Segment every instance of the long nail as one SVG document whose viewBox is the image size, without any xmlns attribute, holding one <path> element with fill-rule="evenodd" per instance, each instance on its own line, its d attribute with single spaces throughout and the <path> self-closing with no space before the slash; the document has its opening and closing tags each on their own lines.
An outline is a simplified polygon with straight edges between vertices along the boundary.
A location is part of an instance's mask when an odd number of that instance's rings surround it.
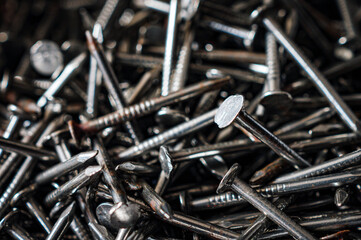
<svg viewBox="0 0 361 240">
<path fill-rule="evenodd" d="M 359 120 L 351 110 L 346 104 L 335 90 L 323 75 L 311 62 L 302 52 L 293 41 L 286 36 L 279 25 L 276 22 L 276 21 L 269 17 L 265 17 L 263 20 L 263 23 L 268 30 L 273 34 L 280 43 L 290 54 L 300 66 L 305 71 L 321 93 L 326 97 L 330 104 L 336 111 L 344 122 L 352 131 L 356 132 L 360 132 Z"/>
<path fill-rule="evenodd" d="M 85 61 L 86 57 L 86 53 L 81 53 L 79 55 L 66 65 L 64 69 L 60 75 L 56 78 L 51 86 L 46 90 L 42 96 L 38 99 L 37 104 L 40 108 L 44 108 L 48 101 L 52 99 L 64 86 L 71 78 L 73 76 L 80 70 L 82 65 Z"/>
<path fill-rule="evenodd" d="M 96 60 L 99 67 L 102 73 L 105 85 L 109 93 L 113 100 L 114 100 L 115 104 L 114 108 L 117 110 L 121 110 L 128 105 L 126 100 L 123 94 L 120 90 L 118 84 L 119 82 L 109 62 L 106 58 L 104 52 L 102 48 L 96 41 L 88 30 L 85 34 L 86 37 L 88 48 L 91 54 Z M 127 122 L 126 125 L 128 131 L 135 142 L 138 143 L 139 141 L 139 137 L 136 132 L 133 125 L 129 122 Z"/>
<path fill-rule="evenodd" d="M 219 128 L 223 128 L 231 124 L 235 119 L 244 128 L 251 133 L 261 141 L 266 144 L 281 157 L 285 158 L 288 161 L 297 168 L 310 166 L 310 164 L 282 141 L 265 128 L 257 121 L 250 116 L 243 108 L 243 96 L 239 95 L 235 95 L 228 98 L 224 101 L 218 110 L 215 117 L 215 121 Z"/>
<path fill-rule="evenodd" d="M 169 13 L 168 20 L 167 31 L 164 56 L 162 76 L 162 87 L 161 94 L 162 96 L 166 96 L 169 94 L 171 85 L 171 73 L 173 66 L 173 56 L 175 45 L 175 39 L 177 31 L 177 18 L 179 11 L 179 0 L 171 0 L 170 3 Z"/>
<path fill-rule="evenodd" d="M 158 135 L 148 139 L 140 143 L 139 145 L 133 146 L 118 155 L 121 160 L 125 160 L 134 157 L 138 156 L 154 148 L 158 147 L 163 144 L 172 139 L 178 138 L 185 135 L 189 134 L 209 125 L 211 125 L 216 112 L 216 109 L 208 112 L 187 122 L 178 125 Z"/>
<path fill-rule="evenodd" d="M 334 110 L 328 107 L 315 111 L 314 113 L 313 113 L 299 120 L 292 122 L 289 123 L 279 128 L 275 131 L 273 133 L 278 136 L 287 133 L 294 131 L 295 131 L 309 127 L 318 123 L 322 121 L 324 121 L 330 118 L 335 114 Z"/>
<path fill-rule="evenodd" d="M 251 204 L 265 215 L 274 222 L 287 231 L 294 237 L 300 239 L 317 239 L 295 222 L 283 212 L 261 196 L 254 190 L 241 180 L 237 178 L 238 168 L 238 164 L 234 164 L 227 173 L 222 180 L 219 187 L 218 186 L 217 192 L 223 191 L 227 188 L 231 188 L 231 189 L 239 194 L 247 200 Z"/>
<path fill-rule="evenodd" d="M 300 180 L 296 182 L 287 182 L 272 184 L 261 188 L 260 191 L 264 196 L 271 196 L 295 193 L 298 192 L 302 192 L 312 190 L 325 189 L 330 188 L 336 186 L 341 186 L 357 182 L 361 177 L 361 169 L 351 170 L 351 171 L 332 174 L 317 177 L 309 178 L 305 180 Z"/>
<path fill-rule="evenodd" d="M 281 91 L 280 86 L 281 77 L 280 72 L 280 65 L 278 57 L 278 50 L 276 40 L 274 36 L 270 33 L 266 33 L 266 63 L 268 67 L 268 71 L 266 81 L 264 85 L 263 92 L 260 102 L 268 111 L 280 113 L 278 112 L 287 111 L 290 107 L 292 102 L 292 97 L 288 92 Z M 279 104 L 281 101 L 283 104 Z"/>
<path fill-rule="evenodd" d="M 56 153 L 55 155 L 54 152 L 43 149 L 30 145 L 5 139 L 5 138 L 0 137 L 0 146 L 3 150 L 11 152 L 13 152 L 26 156 L 30 156 L 41 159 L 47 161 L 57 159 Z"/>
<path fill-rule="evenodd" d="M 142 187 L 141 194 L 143 198 L 150 206 L 156 213 L 156 214 L 162 218 L 164 218 L 168 219 L 173 217 L 173 212 L 170 206 L 165 200 L 161 198 L 159 194 L 147 184 L 144 180 L 140 180 L 140 184 Z"/>
<path fill-rule="evenodd" d="M 93 139 L 94 150 L 95 149 L 99 151 L 99 155 L 95 158 L 100 166 L 102 166 L 105 179 L 106 183 L 109 185 L 112 196 L 115 203 L 122 203 L 126 204 L 127 202 L 125 191 L 115 172 L 115 167 L 108 154 L 105 149 L 104 144 L 101 138 L 97 136 L 97 137 Z"/>
<path fill-rule="evenodd" d="M 112 126 L 131 120 L 135 119 L 155 111 L 166 105 L 177 103 L 187 100 L 190 98 L 195 97 L 207 91 L 220 87 L 230 81 L 230 78 L 224 78 L 193 85 L 177 92 L 171 93 L 167 96 L 150 99 L 135 105 L 127 107 L 117 111 L 81 124 L 80 125 L 73 122 L 69 122 L 69 127 L 70 131 L 75 139 L 79 141 L 79 135 L 84 132 L 87 133 L 93 133 L 101 130 L 107 127 Z"/>
<path fill-rule="evenodd" d="M 51 233 L 47 236 L 46 240 L 52 240 L 61 239 L 66 231 L 66 230 L 70 225 L 74 217 L 76 206 L 75 202 L 72 202 L 61 214 L 56 222 L 53 227 Z"/>
<path fill-rule="evenodd" d="M 361 160 L 360 155 L 361 157 L 361 150 L 357 150 L 338 158 L 332 159 L 318 165 L 310 167 L 305 169 L 281 176 L 274 180 L 274 183 L 279 183 L 313 177 L 326 174 L 332 173 L 353 166 L 357 165 Z"/>
</svg>

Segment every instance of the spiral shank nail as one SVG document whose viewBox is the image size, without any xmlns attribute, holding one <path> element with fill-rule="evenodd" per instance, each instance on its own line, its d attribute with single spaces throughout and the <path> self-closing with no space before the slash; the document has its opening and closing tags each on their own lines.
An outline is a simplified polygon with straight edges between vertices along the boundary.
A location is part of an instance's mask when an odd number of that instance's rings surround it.
<svg viewBox="0 0 361 240">
<path fill-rule="evenodd" d="M 119 2 L 119 0 L 107 0 L 102 9 L 97 19 L 97 20 L 101 25 L 103 30 L 105 28 L 109 21 L 116 7 Z"/>
<path fill-rule="evenodd" d="M 296 179 L 314 177 L 314 176 L 318 176 L 337 171 L 341 169 L 344 169 L 350 166 L 360 163 L 361 157 L 360 151 L 358 151 L 353 154 L 343 156 L 338 162 L 330 163 L 330 164 L 320 168 L 321 169 L 315 169 L 315 171 L 312 171 L 296 178 Z"/>
<path fill-rule="evenodd" d="M 249 35 L 249 31 L 247 30 L 236 28 L 231 27 L 224 25 L 220 23 L 214 22 L 210 22 L 208 23 L 211 28 L 218 31 L 232 35 L 238 37 L 242 39 L 247 39 Z"/>
<path fill-rule="evenodd" d="M 179 56 L 175 71 L 172 77 L 171 82 L 171 92 L 175 92 L 181 90 L 183 86 L 184 88 L 186 78 L 187 68 L 186 70 L 187 64 L 188 60 L 189 62 L 191 50 L 190 47 L 191 41 L 188 39 L 186 39 L 187 42 L 183 45 L 179 53 Z M 187 37 L 190 38 L 192 37 Z"/>
<path fill-rule="evenodd" d="M 45 201 L 48 205 L 50 205 L 54 202 L 56 202 L 56 201 L 59 197 L 60 195 L 61 197 L 61 193 L 60 189 L 56 189 L 46 196 Z"/>
<path fill-rule="evenodd" d="M 128 54 L 120 53 L 119 54 L 118 52 L 117 57 L 120 61 L 120 62 L 134 66 L 141 66 L 147 68 L 154 68 L 162 64 L 163 64 L 163 59 L 161 59 L 149 56 L 140 56 Z"/>
<path fill-rule="evenodd" d="M 152 111 L 156 106 L 156 105 L 155 101 L 151 100 L 147 100 L 138 104 L 124 108 L 106 116 L 98 118 L 97 120 L 94 120 L 94 124 L 95 128 L 100 129 L 102 129 L 106 127 L 111 126 L 124 122 L 131 120 L 135 118 L 140 117 Z"/>
<path fill-rule="evenodd" d="M 79 182 L 82 183 L 85 181 L 77 181 L 77 183 L 75 183 L 74 178 L 73 179 L 53 191 L 47 195 L 45 199 L 45 203 L 49 205 L 49 206 L 58 201 L 69 195 L 70 193 L 74 193 L 75 192 L 80 188 L 81 184 L 79 186 Z M 78 174 L 78 176 L 76 178 L 80 179 Z"/>
<path fill-rule="evenodd" d="M 118 156 L 121 158 L 127 158 L 136 156 L 150 150 L 151 149 L 159 146 L 168 141 L 172 139 L 178 138 L 186 134 L 199 129 L 212 123 L 217 109 L 215 109 L 207 113 L 192 120 L 179 125 L 151 138 L 144 141 L 139 144 L 132 147 L 123 152 Z"/>
<path fill-rule="evenodd" d="M 216 207 L 226 206 L 232 203 L 237 203 L 245 201 L 241 196 L 232 192 L 226 192 L 226 193 L 214 196 L 214 197 L 209 198 L 209 205 L 212 206 L 218 206 Z"/>
<path fill-rule="evenodd" d="M 46 90 L 47 89 L 52 85 L 52 82 L 51 81 L 43 80 L 34 80 L 33 83 L 34 86 L 38 88 Z"/>
<path fill-rule="evenodd" d="M 284 192 L 287 188 L 286 184 L 282 184 L 282 183 L 280 184 L 276 184 L 264 187 L 263 189 L 262 187 L 262 195 L 269 197 L 276 195 L 278 195 Z"/>
<path fill-rule="evenodd" d="M 268 68 L 267 80 L 270 81 L 274 82 L 279 81 L 280 77 L 280 68 L 277 53 L 277 45 L 275 37 L 270 33 L 267 33 L 266 38 L 266 64 Z"/>
</svg>

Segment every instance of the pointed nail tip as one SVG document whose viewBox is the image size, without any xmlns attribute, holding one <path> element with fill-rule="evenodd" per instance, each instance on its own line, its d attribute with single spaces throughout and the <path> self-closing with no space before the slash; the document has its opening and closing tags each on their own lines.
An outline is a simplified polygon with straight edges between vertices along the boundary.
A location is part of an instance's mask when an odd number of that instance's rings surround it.
<svg viewBox="0 0 361 240">
<path fill-rule="evenodd" d="M 72 202 L 61 214 L 59 218 L 59 219 L 62 218 L 67 217 L 72 214 L 73 211 L 74 213 L 75 202 Z"/>
<path fill-rule="evenodd" d="M 81 153 L 83 158 L 85 158 L 87 160 L 93 159 L 94 158 L 98 155 L 99 151 L 97 150 L 90 150 L 92 151 L 83 152 Z"/>
<path fill-rule="evenodd" d="M 79 149 L 81 145 L 81 138 L 82 130 L 76 122 L 72 120 L 71 120 L 69 121 L 68 122 L 68 126 L 70 133 L 70 134 L 72 138 L 75 142 L 75 144 Z"/>
</svg>

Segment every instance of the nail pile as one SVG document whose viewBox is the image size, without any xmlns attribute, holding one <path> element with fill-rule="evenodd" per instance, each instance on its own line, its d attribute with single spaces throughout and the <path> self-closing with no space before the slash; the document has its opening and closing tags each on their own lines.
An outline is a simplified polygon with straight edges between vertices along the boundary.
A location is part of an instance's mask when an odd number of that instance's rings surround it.
<svg viewBox="0 0 361 240">
<path fill-rule="evenodd" d="M 361 85 L 358 79 L 361 73 L 361 3 L 355 0 L 310 1 L 300 0 L 266 1 L 162 0 L 65 0 L 61 1 L 31 0 L 2 0 L 0 8 L 0 239 L 96 239 L 100 240 L 143 239 L 361 239 L 361 150 L 358 146 L 361 142 Z"/>
</svg>

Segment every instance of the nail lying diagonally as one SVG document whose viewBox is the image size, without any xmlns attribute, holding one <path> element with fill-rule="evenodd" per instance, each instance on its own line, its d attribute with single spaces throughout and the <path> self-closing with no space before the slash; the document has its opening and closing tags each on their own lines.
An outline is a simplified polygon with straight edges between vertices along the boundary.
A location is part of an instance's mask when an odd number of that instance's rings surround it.
<svg viewBox="0 0 361 240">
<path fill-rule="evenodd" d="M 71 222 L 74 217 L 76 206 L 75 202 L 72 202 L 61 214 L 58 219 L 54 225 L 52 230 L 50 234 L 47 236 L 46 240 L 53 240 L 62 238 L 63 234 L 64 234 L 66 229 L 69 227 Z"/>
<path fill-rule="evenodd" d="M 267 225 L 270 225 L 269 221 L 266 215 L 261 215 L 263 216 L 258 217 L 249 227 L 242 232 L 242 236 L 241 238 L 245 240 L 251 239 L 255 237 L 259 237 L 264 231 L 267 227 Z M 288 198 L 282 198 L 278 199 L 275 203 L 276 207 L 280 209 L 282 211 L 290 205 L 294 198 L 294 196 L 292 196 Z"/>
<path fill-rule="evenodd" d="M 316 111 L 310 115 L 306 116 L 306 117 L 296 121 L 289 123 L 285 125 L 273 132 L 274 134 L 278 136 L 292 131 L 296 131 L 300 129 L 306 128 L 310 126 L 314 125 L 319 122 L 323 121 L 330 118 L 335 114 L 333 109 L 329 108 L 330 107 L 326 107 Z"/>
<path fill-rule="evenodd" d="M 80 67 L 85 61 L 86 57 L 86 53 L 81 53 L 75 58 L 70 62 L 68 63 L 62 72 L 53 83 L 44 93 L 37 101 L 37 105 L 42 108 L 48 103 L 48 101 L 52 99 L 63 87 L 71 78 L 73 75 L 77 73 L 80 68 Z"/>
<path fill-rule="evenodd" d="M 61 177 L 61 176 L 66 174 L 79 168 L 79 167 L 83 167 L 91 164 L 92 161 L 98 153 L 98 151 L 94 150 L 96 151 L 92 151 L 80 153 L 74 156 L 70 159 L 65 162 L 60 163 L 38 174 L 35 178 L 35 183 L 38 184 L 43 184 L 53 179 Z"/>
<path fill-rule="evenodd" d="M 313 82 L 321 93 L 326 97 L 330 104 L 336 111 L 344 122 L 352 131 L 356 132 L 360 132 L 360 125 L 359 120 L 338 94 L 327 80 L 302 52 L 284 33 L 276 22 L 276 21 L 269 17 L 263 18 L 263 23 L 265 26 L 276 38 L 285 48 L 302 68 L 303 68 Z"/>
<path fill-rule="evenodd" d="M 283 212 L 281 211 L 271 203 L 260 195 L 254 190 L 248 186 L 245 182 L 237 178 L 238 168 L 238 164 L 234 164 L 227 173 L 222 180 L 216 192 L 223 192 L 226 188 L 230 188 L 239 194 L 247 200 L 251 204 L 274 222 L 284 229 L 289 232 L 289 234 L 298 239 L 317 239 L 295 222 Z"/>
<path fill-rule="evenodd" d="M 243 108 L 243 104 L 244 98 L 240 95 L 235 95 L 227 98 L 222 104 L 218 110 L 215 119 L 216 124 L 217 122 L 218 127 L 223 128 L 231 124 L 235 120 L 239 123 L 248 131 L 258 138 L 258 139 L 266 144 L 279 155 L 291 163 L 297 168 L 310 166 L 310 164 L 282 141 L 265 128 L 258 122 L 249 115 Z"/>
<path fill-rule="evenodd" d="M 86 31 L 85 36 L 86 36 L 87 44 L 89 50 L 92 56 L 96 59 L 98 66 L 101 70 L 105 85 L 108 91 L 114 102 L 114 107 L 116 110 L 120 110 L 128 105 L 128 104 L 123 94 L 119 88 L 118 84 L 119 82 L 115 73 L 113 69 L 107 59 L 102 48 L 98 43 L 93 37 L 89 31 Z M 134 123 L 126 122 L 126 127 L 132 138 L 135 143 L 139 143 L 139 137 L 135 128 L 134 127 Z"/>
<path fill-rule="evenodd" d="M 146 140 L 135 146 L 129 148 L 123 152 L 121 152 L 118 156 L 121 160 L 125 160 L 134 157 L 138 156 L 154 148 L 158 147 L 163 144 L 172 139 L 178 138 L 194 132 L 209 125 L 213 124 L 213 119 L 216 113 L 217 108 L 206 113 L 187 122 L 178 125 L 160 134 Z"/>
<path fill-rule="evenodd" d="M 338 158 L 332 159 L 318 165 L 307 168 L 284 175 L 277 178 L 272 182 L 279 183 L 299 180 L 300 179 L 312 177 L 327 174 L 348 168 L 348 167 L 357 165 L 361 160 L 361 150 L 357 150 L 355 151 L 344 155 Z"/>
<path fill-rule="evenodd" d="M 99 177 L 100 174 L 102 169 L 100 166 L 91 166 L 87 168 L 74 178 L 47 195 L 45 199 L 46 204 L 51 205 L 69 196 L 69 194 L 73 194 L 79 189 L 90 184 L 92 182 Z"/>
<path fill-rule="evenodd" d="M 35 157 L 46 161 L 50 160 L 54 160 L 58 158 L 54 152 L 43 149 L 41 149 L 37 147 L 23 143 L 13 141 L 0 137 L 0 148 L 1 148 L 6 151 L 18 153 L 22 155 Z"/>
<path fill-rule="evenodd" d="M 178 103 L 186 100 L 190 98 L 195 97 L 202 93 L 218 88 L 230 81 L 232 79 L 228 78 L 225 78 L 209 81 L 191 86 L 181 90 L 177 92 L 171 93 L 169 95 L 151 99 L 145 101 L 122 109 L 117 111 L 95 119 L 83 123 L 79 125 L 72 122 L 69 123 L 69 127 L 72 134 L 75 139 L 78 139 L 78 135 L 84 132 L 87 133 L 93 133 L 102 130 L 103 128 L 119 124 L 145 115 L 155 111 L 166 105 Z"/>
<path fill-rule="evenodd" d="M 266 63 L 268 67 L 268 71 L 266 81 L 264 85 L 263 92 L 261 97 L 260 102 L 266 109 L 268 111 L 279 113 L 283 111 L 287 111 L 291 106 L 292 100 L 292 96 L 287 92 L 281 91 L 280 86 L 281 76 L 280 71 L 280 67 L 278 55 L 278 50 L 276 40 L 271 33 L 266 33 Z"/>
</svg>

